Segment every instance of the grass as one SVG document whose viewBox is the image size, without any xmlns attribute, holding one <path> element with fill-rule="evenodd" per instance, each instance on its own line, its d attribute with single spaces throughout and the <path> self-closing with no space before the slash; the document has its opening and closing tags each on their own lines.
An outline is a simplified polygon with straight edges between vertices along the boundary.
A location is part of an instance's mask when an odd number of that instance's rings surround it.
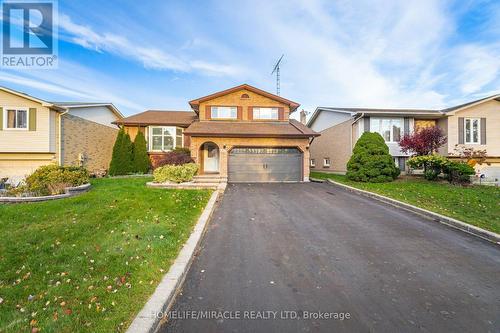
<svg viewBox="0 0 500 333">
<path fill-rule="evenodd" d="M 448 216 L 479 227 L 498 233 L 500 233 L 500 188 L 488 186 L 467 186 L 467 187 L 452 185 L 445 182 L 435 182 L 427 181 L 423 178 L 411 177 L 401 178 L 393 182 L 387 183 L 361 183 L 348 180 L 346 176 L 319 172 L 312 172 L 310 177 L 320 179 L 331 179 L 338 182 L 358 188 L 376 193 L 420 207 L 443 215 Z"/>
<path fill-rule="evenodd" d="M 211 192 L 204 190 L 167 190 L 146 188 L 145 183 L 150 179 L 144 178 L 103 179 L 92 180 L 92 190 L 78 197 L 41 203 L 8 205 L 0 205 L 0 328 L 0 332 L 38 332 L 99 332 L 124 331 L 148 299 L 176 256 L 210 197 Z"/>
</svg>

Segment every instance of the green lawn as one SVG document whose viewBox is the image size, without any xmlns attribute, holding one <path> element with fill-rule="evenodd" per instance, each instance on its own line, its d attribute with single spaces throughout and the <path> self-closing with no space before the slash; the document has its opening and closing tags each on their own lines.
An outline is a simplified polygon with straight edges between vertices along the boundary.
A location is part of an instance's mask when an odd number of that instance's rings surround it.
<svg viewBox="0 0 500 333">
<path fill-rule="evenodd" d="M 28 332 L 39 329 L 43 332 L 101 332 L 124 331 L 148 299 L 189 236 L 193 226 L 209 199 L 211 192 L 202 190 L 170 190 L 146 188 L 145 183 L 151 179 L 142 178 L 103 179 L 93 180 L 91 191 L 78 197 L 42 203 L 7 205 L 0 206 L 0 332 Z"/>
<path fill-rule="evenodd" d="M 465 187 L 452 185 L 445 182 L 432 182 L 419 178 L 413 177 L 401 178 L 393 182 L 387 183 L 363 183 L 350 181 L 345 176 L 318 172 L 312 172 L 310 177 L 320 179 L 331 179 L 354 187 L 373 192 L 415 205 L 443 215 L 449 216 L 479 227 L 498 233 L 500 233 L 500 187 L 478 186 L 469 186 Z"/>
</svg>

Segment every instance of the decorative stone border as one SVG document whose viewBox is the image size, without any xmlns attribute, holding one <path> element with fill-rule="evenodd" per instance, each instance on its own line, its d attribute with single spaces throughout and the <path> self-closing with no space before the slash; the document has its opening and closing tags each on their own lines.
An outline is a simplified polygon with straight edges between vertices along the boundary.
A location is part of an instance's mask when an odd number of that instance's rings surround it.
<svg viewBox="0 0 500 333">
<path fill-rule="evenodd" d="M 409 211 L 420 215 L 429 219 L 459 230 L 494 243 L 500 246 L 500 234 L 495 233 L 469 224 L 456 219 L 433 212 L 416 206 L 393 199 L 388 197 L 364 190 L 363 190 L 328 179 L 325 181 L 336 186 L 341 187 L 357 194 L 366 196 Z"/>
<path fill-rule="evenodd" d="M 178 183 L 163 183 L 147 182 L 146 186 L 154 188 L 178 189 L 215 189 L 220 191 L 224 191 L 228 183 L 223 182 L 219 183 L 196 183 L 192 182 Z"/>
<path fill-rule="evenodd" d="M 65 188 L 65 193 L 63 194 L 47 196 L 31 197 L 0 197 L 0 203 L 19 203 L 40 202 L 67 198 L 79 195 L 89 190 L 92 185 L 88 183 L 79 186 L 73 187 L 69 187 Z"/>
<path fill-rule="evenodd" d="M 167 273 L 163 278 L 153 294 L 143 308 L 135 318 L 126 332 L 129 333 L 151 333 L 156 331 L 164 315 L 168 312 L 181 288 L 194 257 L 196 251 L 206 230 L 207 225 L 220 195 L 222 195 L 220 191 L 214 191 L 205 208 L 199 218 L 190 236 L 179 253 L 177 257 Z"/>
</svg>

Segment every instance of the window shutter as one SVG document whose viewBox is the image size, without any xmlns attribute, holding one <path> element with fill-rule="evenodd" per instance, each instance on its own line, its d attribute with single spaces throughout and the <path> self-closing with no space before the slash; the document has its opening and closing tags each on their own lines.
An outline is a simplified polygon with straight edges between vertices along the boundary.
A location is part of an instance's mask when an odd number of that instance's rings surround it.
<svg viewBox="0 0 500 333">
<path fill-rule="evenodd" d="M 284 108 L 282 107 L 278 107 L 278 119 L 280 120 L 284 120 Z"/>
<path fill-rule="evenodd" d="M 364 132 L 369 132 L 370 130 L 370 117 L 365 117 L 363 118 L 364 122 Z"/>
<path fill-rule="evenodd" d="M 242 120 L 242 106 L 237 106 L 237 118 L 238 120 Z"/>
<path fill-rule="evenodd" d="M 35 108 L 30 108 L 29 111 L 29 131 L 36 131 L 36 117 L 37 109 Z"/>
<path fill-rule="evenodd" d="M 404 119 L 404 127 L 403 132 L 405 136 L 408 135 L 409 135 L 410 131 L 410 118 L 406 117 Z"/>
<path fill-rule="evenodd" d="M 205 119 L 209 119 L 207 120 L 211 119 L 211 107 L 210 105 L 206 105 L 205 108 Z"/>
<path fill-rule="evenodd" d="M 253 120 L 253 108 L 254 107 L 250 106 L 247 109 L 248 114 L 247 117 L 248 115 L 248 120 Z"/>
<path fill-rule="evenodd" d="M 487 144 L 486 143 L 486 118 L 481 118 L 480 121 L 480 132 L 481 130 L 480 137 L 480 143 L 483 145 Z"/>
<path fill-rule="evenodd" d="M 460 144 L 464 144 L 464 119 L 463 117 L 459 117 L 458 120 L 458 143 Z"/>
<path fill-rule="evenodd" d="M 0 130 L 4 129 L 3 128 L 3 108 L 0 107 Z"/>
</svg>

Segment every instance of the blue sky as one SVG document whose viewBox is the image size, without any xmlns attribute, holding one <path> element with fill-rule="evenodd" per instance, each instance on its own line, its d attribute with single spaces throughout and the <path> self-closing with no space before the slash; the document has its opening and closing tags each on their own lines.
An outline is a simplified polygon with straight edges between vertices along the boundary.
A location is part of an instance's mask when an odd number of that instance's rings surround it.
<svg viewBox="0 0 500 333">
<path fill-rule="evenodd" d="M 112 101 L 126 116 L 147 109 L 189 110 L 189 100 L 242 83 L 247 83 L 275 92 L 275 79 L 270 73 L 274 63 L 281 54 L 285 54 L 281 78 L 281 95 L 298 102 L 309 112 L 317 106 L 375 107 L 417 107 L 424 108 L 445 107 L 500 92 L 500 1 L 322 1 L 318 0 L 252 1 L 61 1 L 59 5 L 59 66 L 57 70 L 0 70 L 0 84 L 48 100 L 75 101 Z"/>
</svg>

